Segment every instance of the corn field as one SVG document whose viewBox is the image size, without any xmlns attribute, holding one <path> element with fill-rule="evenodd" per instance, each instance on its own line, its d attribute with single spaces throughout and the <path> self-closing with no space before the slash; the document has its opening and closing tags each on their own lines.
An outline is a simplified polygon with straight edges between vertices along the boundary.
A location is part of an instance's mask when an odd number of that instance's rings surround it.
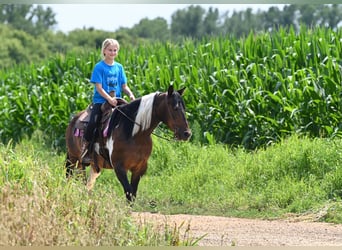
<svg viewBox="0 0 342 250">
<path fill-rule="evenodd" d="M 233 37 L 209 37 L 199 40 L 184 40 L 183 44 L 165 43 L 142 44 L 137 47 L 122 46 L 117 60 L 124 65 L 130 87 L 137 97 L 156 91 L 164 91 L 170 83 L 178 88 L 186 86 L 187 90 L 184 97 L 187 108 L 188 119 L 194 131 L 193 140 L 203 143 L 219 142 L 231 145 L 239 145 L 251 149 L 265 146 L 289 135 L 295 133 L 312 137 L 333 137 L 342 135 L 342 29 L 334 30 L 323 28 L 308 29 L 304 27 L 297 33 L 292 29 L 280 29 L 270 33 L 251 34 L 239 40 Z M 91 101 L 93 87 L 89 80 L 93 66 L 99 59 L 99 51 L 91 51 L 83 55 L 57 55 L 41 65 L 15 66 L 10 70 L 0 72 L 0 132 L 1 140 L 5 143 L 12 139 L 17 142 L 24 136 L 29 136 L 37 129 L 41 130 L 51 138 L 54 145 L 64 147 L 64 132 L 71 116 L 86 107 Z"/>
</svg>

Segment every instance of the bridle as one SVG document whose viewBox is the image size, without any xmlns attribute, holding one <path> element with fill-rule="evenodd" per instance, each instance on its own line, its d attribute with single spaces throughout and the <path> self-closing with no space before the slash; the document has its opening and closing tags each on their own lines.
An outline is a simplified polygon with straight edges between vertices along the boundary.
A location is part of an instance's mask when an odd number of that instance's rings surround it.
<svg viewBox="0 0 342 250">
<path fill-rule="evenodd" d="M 139 126 L 140 127 L 141 127 L 143 126 L 139 123 L 138 123 L 130 117 L 124 112 L 120 109 L 120 106 L 116 106 L 115 108 L 114 106 L 114 111 L 115 109 L 119 112 L 130 121 L 135 124 Z M 152 131 L 152 134 L 157 137 L 158 137 L 167 141 L 169 141 L 171 140 L 167 138 L 157 134 Z M 158 129 L 159 125 L 159 123 L 157 127 Z"/>
</svg>

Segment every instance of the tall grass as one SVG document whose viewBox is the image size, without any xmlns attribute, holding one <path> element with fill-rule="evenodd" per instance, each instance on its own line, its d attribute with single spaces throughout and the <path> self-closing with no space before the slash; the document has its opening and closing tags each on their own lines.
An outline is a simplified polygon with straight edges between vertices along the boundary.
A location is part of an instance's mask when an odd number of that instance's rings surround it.
<svg viewBox="0 0 342 250">
<path fill-rule="evenodd" d="M 64 162 L 65 156 L 50 151 L 41 138 L 41 133 L 35 133 L 30 140 L 25 139 L 14 147 L 10 144 L 6 145 L 0 145 L 0 209 L 1 213 L 0 228 L 0 246 L 155 246 L 178 245 L 190 245 L 196 242 L 189 235 L 184 238 L 171 226 L 166 226 L 163 232 L 157 231 L 149 222 L 137 222 L 131 216 L 131 209 L 127 204 L 124 199 L 120 199 L 118 194 L 110 189 L 99 189 L 92 193 L 88 193 L 82 182 L 78 180 L 66 181 L 65 176 Z"/>
<path fill-rule="evenodd" d="M 1 102 L 0 115 L 0 122 L 2 125 L 0 130 L 1 142 L 6 143 L 11 140 L 15 142 L 19 141 L 22 137 L 31 135 L 35 130 L 39 129 L 50 135 L 51 140 L 50 143 L 56 146 L 60 146 L 64 145 L 64 133 L 70 117 L 73 113 L 78 111 L 87 106 L 91 99 L 91 87 L 88 80 L 92 67 L 90 61 L 82 61 L 75 56 L 70 56 L 65 58 L 61 55 L 57 55 L 44 65 L 40 66 L 36 65 L 31 65 L 29 69 L 23 67 L 14 69 L 13 72 L 2 72 L 2 83 L 0 89 L 0 98 Z"/>
<path fill-rule="evenodd" d="M 200 147 L 193 144 L 171 144 L 160 142 L 155 143 L 154 151 L 147 177 L 143 179 L 140 187 L 138 203 L 142 206 L 142 210 L 159 211 L 166 213 L 187 213 L 225 215 L 225 216 L 278 217 L 288 213 L 315 213 L 328 204 L 332 209 L 320 220 L 341 221 L 340 215 L 334 218 L 326 219 L 335 211 L 341 211 L 342 183 L 341 140 L 303 139 L 294 136 L 278 144 L 253 153 L 248 153 L 243 149 L 230 149 L 222 145 L 215 145 L 204 147 Z M 150 205 L 153 200 L 154 206 Z"/>
<path fill-rule="evenodd" d="M 154 137 L 154 150 L 150 159 L 147 174 L 141 179 L 136 202 L 132 208 L 127 206 L 122 188 L 113 171 L 105 170 L 98 179 L 93 191 L 89 194 L 81 181 L 74 179 L 68 182 L 65 178 L 64 161 L 65 155 L 50 151 L 40 138 L 41 134 L 35 134 L 32 139 L 23 141 L 15 146 L 0 145 L 0 206 L 2 217 L 0 224 L 0 245 L 19 245 L 112 246 L 136 246 L 189 245 L 196 244 L 196 239 L 180 237 L 178 228 L 167 227 L 161 232 L 146 222 L 138 222 L 130 217 L 131 211 L 148 211 L 168 214 L 177 213 L 246 217 L 255 218 L 284 218 L 289 213 L 311 215 L 314 220 L 338 223 L 342 223 L 341 211 L 342 183 L 341 140 L 303 139 L 294 136 L 276 145 L 251 153 L 241 149 L 231 149 L 219 144 L 202 147 L 197 144 L 169 142 Z"/>
<path fill-rule="evenodd" d="M 138 97 L 151 92 L 165 90 L 170 83 L 177 87 L 186 86 L 188 90 L 185 97 L 190 124 L 198 123 L 200 131 L 193 140 L 208 144 L 208 138 L 232 145 L 241 145 L 246 148 L 253 149 L 268 145 L 294 133 L 316 137 L 333 137 L 341 135 L 341 93 L 342 71 L 341 64 L 342 30 L 333 31 L 326 28 L 307 29 L 303 27 L 298 34 L 291 29 L 283 29 L 270 33 L 251 34 L 239 40 L 233 37 L 210 37 L 199 40 L 186 40 L 181 44 L 164 43 L 142 44 L 137 47 L 123 47 L 117 60 L 125 66 L 130 86 Z M 42 65 L 34 65 L 1 72 L 0 99 L 0 121 L 3 125 L 0 129 L 1 140 L 5 143 L 12 139 L 18 142 L 23 135 L 30 135 L 37 128 L 49 134 L 55 139 L 52 144 L 64 146 L 64 132 L 70 116 L 86 107 L 91 100 L 92 86 L 89 81 L 91 71 L 95 63 L 100 59 L 95 51 L 80 55 L 57 55 Z"/>
</svg>

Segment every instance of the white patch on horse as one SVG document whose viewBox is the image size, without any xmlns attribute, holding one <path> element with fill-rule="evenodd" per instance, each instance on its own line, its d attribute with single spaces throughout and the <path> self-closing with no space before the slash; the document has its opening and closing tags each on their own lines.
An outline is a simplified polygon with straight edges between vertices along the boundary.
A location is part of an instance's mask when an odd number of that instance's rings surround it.
<svg viewBox="0 0 342 250">
<path fill-rule="evenodd" d="M 113 167 L 112 158 L 112 156 L 111 158 L 113 152 L 114 146 L 114 141 L 111 135 L 107 140 L 106 145 L 107 150 L 108 148 L 109 153 L 109 157 L 111 166 Z"/>
<path fill-rule="evenodd" d="M 94 149 L 97 154 L 99 154 L 100 148 L 100 147 L 99 143 L 95 143 L 94 145 Z"/>
<path fill-rule="evenodd" d="M 142 97 L 141 100 L 135 121 L 134 128 L 133 126 L 132 136 L 136 135 L 139 131 L 144 131 L 150 127 L 152 112 L 154 97 L 156 93 L 152 93 Z"/>
</svg>

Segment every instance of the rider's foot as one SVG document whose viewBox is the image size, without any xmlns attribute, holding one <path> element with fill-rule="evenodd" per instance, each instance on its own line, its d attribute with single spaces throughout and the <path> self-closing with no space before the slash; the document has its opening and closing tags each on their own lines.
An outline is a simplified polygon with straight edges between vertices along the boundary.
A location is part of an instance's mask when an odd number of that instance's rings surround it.
<svg viewBox="0 0 342 250">
<path fill-rule="evenodd" d="M 85 155 L 85 156 L 81 158 L 81 163 L 84 164 L 89 164 L 91 162 L 91 158 L 87 155 Z"/>
</svg>

